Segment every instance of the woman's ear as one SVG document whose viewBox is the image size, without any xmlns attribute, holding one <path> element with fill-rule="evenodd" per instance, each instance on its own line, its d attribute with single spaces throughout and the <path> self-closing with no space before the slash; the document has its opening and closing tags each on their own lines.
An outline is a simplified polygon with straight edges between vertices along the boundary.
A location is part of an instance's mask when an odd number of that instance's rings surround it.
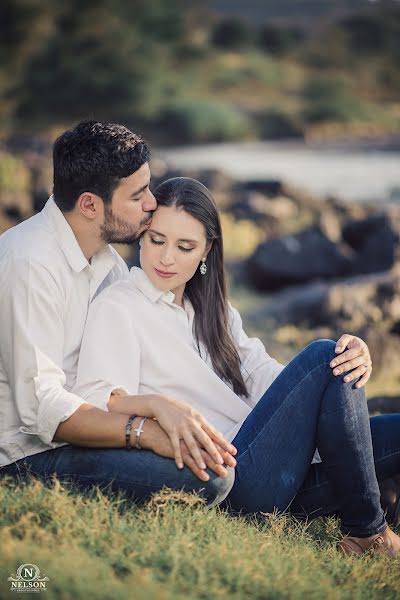
<svg viewBox="0 0 400 600">
<path fill-rule="evenodd" d="M 212 245 L 212 241 L 209 242 L 208 241 L 205 249 L 204 256 L 205 257 L 207 257 L 208 254 L 211 249 Z"/>
</svg>

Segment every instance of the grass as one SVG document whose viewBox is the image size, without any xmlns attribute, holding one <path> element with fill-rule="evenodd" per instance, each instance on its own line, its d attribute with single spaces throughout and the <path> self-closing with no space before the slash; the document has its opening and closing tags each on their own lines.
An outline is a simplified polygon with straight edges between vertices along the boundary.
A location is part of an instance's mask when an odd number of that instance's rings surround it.
<svg viewBox="0 0 400 600">
<path fill-rule="evenodd" d="M 166 489 L 153 496 L 147 504 L 138 507 L 121 495 L 107 496 L 95 489 L 89 495 L 83 495 L 55 479 L 47 486 L 34 479 L 23 484 L 4 477 L 0 486 L 0 598 L 12 598 L 7 579 L 23 563 L 35 563 L 49 578 L 46 594 L 47 599 L 101 600 L 134 598 L 140 600 L 203 600 L 330 599 L 346 599 L 399 598 L 400 582 L 398 566 L 384 557 L 366 556 L 359 560 L 342 556 L 335 550 L 335 543 L 340 536 L 337 520 L 330 518 L 301 523 L 289 517 L 263 514 L 247 517 L 234 517 L 218 508 L 208 509 L 198 496 Z"/>
</svg>

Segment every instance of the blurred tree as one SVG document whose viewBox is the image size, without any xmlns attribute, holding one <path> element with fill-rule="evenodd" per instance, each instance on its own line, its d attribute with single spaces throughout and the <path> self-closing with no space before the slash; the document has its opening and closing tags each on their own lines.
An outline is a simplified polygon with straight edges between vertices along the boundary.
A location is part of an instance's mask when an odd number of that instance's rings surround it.
<svg viewBox="0 0 400 600">
<path fill-rule="evenodd" d="M 259 31 L 259 46 L 264 50 L 272 54 L 283 55 L 304 41 L 305 37 L 305 33 L 301 30 L 296 28 L 284 28 L 271 25 L 262 25 Z"/>
<path fill-rule="evenodd" d="M 319 77 L 314 76 L 308 80 L 304 87 L 303 94 L 307 102 L 307 106 L 304 112 L 304 117 L 307 122 L 313 123 L 325 121 L 334 121 L 343 122 L 360 119 L 366 116 L 366 112 L 362 103 L 353 94 L 348 84 L 345 80 L 339 78 Z"/>
<path fill-rule="evenodd" d="M 385 46 L 386 29 L 383 20 L 377 18 L 373 15 L 354 15 L 340 21 L 339 26 L 345 30 L 349 36 L 349 45 L 350 49 L 356 52 L 374 52 L 383 50 Z"/>
<path fill-rule="evenodd" d="M 250 29 L 246 22 L 241 19 L 231 18 L 220 20 L 214 27 L 211 37 L 212 42 L 215 46 L 229 50 L 239 50 L 250 45 L 254 38 L 254 34 Z"/>
<path fill-rule="evenodd" d="M 157 72 L 167 41 L 173 52 L 173 44 L 181 42 L 184 32 L 180 0 L 172 0 L 166 3 L 161 0 L 135 0 L 128 3 L 121 0 L 74 0 L 57 7 L 49 0 L 13 0 L 17 8 L 11 16 L 16 29 L 29 29 L 30 24 L 47 22 L 38 43 L 28 54 L 21 69 L 20 76 L 13 86 L 12 96 L 17 102 L 16 113 L 17 120 L 47 124 L 88 116 L 104 118 L 128 119 L 146 112 L 148 99 L 147 95 L 149 83 L 154 94 L 153 80 L 157 81 Z M 30 7 L 41 6 L 40 17 L 33 11 L 24 14 L 24 7 L 27 3 Z"/>
</svg>

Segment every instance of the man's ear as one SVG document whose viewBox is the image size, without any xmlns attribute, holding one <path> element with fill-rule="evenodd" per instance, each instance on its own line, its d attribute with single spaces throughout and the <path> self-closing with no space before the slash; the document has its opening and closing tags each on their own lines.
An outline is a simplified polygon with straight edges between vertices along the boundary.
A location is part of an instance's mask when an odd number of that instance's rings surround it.
<svg viewBox="0 0 400 600">
<path fill-rule="evenodd" d="M 98 196 L 90 192 L 83 192 L 78 198 L 76 205 L 80 213 L 84 215 L 88 219 L 92 220 L 96 218 L 103 212 L 104 208 L 102 199 Z"/>
</svg>

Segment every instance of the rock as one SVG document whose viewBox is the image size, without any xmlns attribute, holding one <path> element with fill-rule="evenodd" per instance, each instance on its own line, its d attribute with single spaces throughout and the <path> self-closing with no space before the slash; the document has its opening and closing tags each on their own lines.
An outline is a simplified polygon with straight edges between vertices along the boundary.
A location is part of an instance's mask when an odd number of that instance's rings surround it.
<svg viewBox="0 0 400 600">
<path fill-rule="evenodd" d="M 400 413 L 400 396 L 383 396 L 379 397 L 375 397 L 368 399 L 368 409 L 371 414 L 376 413 L 386 414 L 395 413 Z"/>
<path fill-rule="evenodd" d="M 283 194 L 283 185 L 282 181 L 278 180 L 253 180 L 241 184 L 241 189 L 245 192 L 257 192 L 263 194 L 263 195 L 272 197 Z"/>
<path fill-rule="evenodd" d="M 258 307 L 254 312 L 254 316 L 255 322 L 259 323 L 266 320 L 270 320 L 277 326 L 290 323 L 298 325 L 304 324 L 309 325 L 311 320 L 314 327 L 322 324 L 318 317 L 320 313 L 320 306 L 325 300 L 329 286 L 326 282 L 313 282 L 307 284 L 279 291 L 274 294 L 265 302 L 259 302 Z"/>
<path fill-rule="evenodd" d="M 252 284 L 259 290 L 275 290 L 287 286 L 306 282 L 318 278 L 326 279 L 343 276 L 351 271 L 351 259 L 340 246 L 335 244 L 330 240 L 317 228 L 311 228 L 295 235 L 289 235 L 275 239 L 269 240 L 259 245 L 252 257 L 248 260 L 249 278 Z"/>
<path fill-rule="evenodd" d="M 399 359 L 400 353 L 400 338 L 396 335 L 392 335 L 386 331 L 378 327 L 369 327 L 364 330 L 361 330 L 358 335 L 364 339 L 368 345 L 372 359 L 373 369 L 373 377 L 380 379 L 386 382 L 391 381 L 395 381 L 400 382 L 400 363 Z"/>
<path fill-rule="evenodd" d="M 393 266 L 396 256 L 396 252 L 399 246 L 399 231 L 394 220 L 392 220 L 389 214 L 381 214 L 370 215 L 366 219 L 351 221 L 344 226 L 342 232 L 343 238 L 357 253 L 354 261 L 353 270 L 354 273 L 372 273 L 387 270 Z"/>
<path fill-rule="evenodd" d="M 383 328 L 389 329 L 391 325 L 400 320 L 400 275 L 394 271 L 380 274 L 353 277 L 343 282 L 338 282 L 328 286 L 324 300 L 321 302 L 319 319 L 336 328 L 356 331 L 376 324 L 381 327 L 386 324 Z M 313 315 L 311 321 L 315 320 Z"/>
<path fill-rule="evenodd" d="M 266 237 L 274 237 L 286 233 L 290 227 L 299 217 L 299 210 L 295 203 L 290 199 L 284 196 L 280 196 L 272 198 L 257 192 L 249 192 L 235 200 L 229 207 L 229 213 L 233 215 L 236 220 L 254 221 L 255 224 L 263 229 Z"/>
</svg>

